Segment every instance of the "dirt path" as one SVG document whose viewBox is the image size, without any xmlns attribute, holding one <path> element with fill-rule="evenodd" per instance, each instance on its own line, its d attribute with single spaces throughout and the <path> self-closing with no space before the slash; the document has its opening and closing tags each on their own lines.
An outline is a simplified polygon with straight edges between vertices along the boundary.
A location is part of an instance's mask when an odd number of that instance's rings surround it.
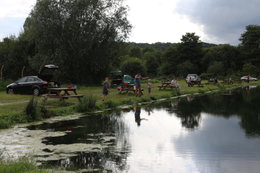
<svg viewBox="0 0 260 173">
<path fill-rule="evenodd" d="M 0 106 L 5 106 L 9 105 L 20 104 L 27 103 L 29 101 L 17 101 L 19 102 L 14 102 L 4 103 L 0 103 Z"/>
</svg>

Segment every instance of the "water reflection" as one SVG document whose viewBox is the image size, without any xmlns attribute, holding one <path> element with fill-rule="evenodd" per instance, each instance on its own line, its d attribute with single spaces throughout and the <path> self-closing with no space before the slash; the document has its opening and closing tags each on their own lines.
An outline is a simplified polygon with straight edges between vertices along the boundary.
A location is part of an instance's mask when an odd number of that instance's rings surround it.
<svg viewBox="0 0 260 173">
<path fill-rule="evenodd" d="M 124 109 L 126 110 L 100 115 L 89 115 L 76 120 L 65 121 L 53 123 L 48 123 L 37 126 L 32 126 L 28 129 L 35 130 L 40 129 L 48 131 L 57 131 L 66 132 L 65 136 L 47 137 L 42 139 L 42 143 L 47 144 L 42 152 L 49 153 L 43 156 L 53 158 L 45 160 L 39 156 L 35 156 L 42 159 L 43 165 L 50 166 L 60 166 L 72 171 L 80 169 L 91 169 L 100 172 L 174 172 L 192 173 L 243 172 L 259 172 L 260 168 L 260 137 L 260 108 L 258 104 L 260 101 L 260 89 L 245 88 L 231 93 L 217 94 L 195 97 L 182 98 L 176 101 L 169 101 L 141 107 L 137 106 L 132 109 Z M 83 147 L 80 151 L 72 149 L 71 155 L 61 159 L 57 158 L 57 155 L 66 153 L 75 146 Z"/>
<path fill-rule="evenodd" d="M 141 125 L 141 121 L 144 120 L 148 120 L 144 118 L 141 118 L 141 107 L 140 106 L 136 106 L 135 109 L 135 115 L 134 113 L 135 117 L 135 121 L 137 124 L 137 126 L 140 126 Z"/>
</svg>

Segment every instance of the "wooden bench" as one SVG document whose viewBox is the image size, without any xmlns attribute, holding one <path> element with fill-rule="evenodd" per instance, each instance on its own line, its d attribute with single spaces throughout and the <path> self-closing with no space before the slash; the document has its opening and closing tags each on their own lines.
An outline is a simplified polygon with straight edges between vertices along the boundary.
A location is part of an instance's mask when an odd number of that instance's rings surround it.
<svg viewBox="0 0 260 173">
<path fill-rule="evenodd" d="M 78 98 L 80 102 L 81 100 L 81 98 L 85 95 L 78 95 L 75 88 L 50 88 L 46 89 L 48 90 L 47 94 L 43 95 L 44 96 L 48 98 L 56 98 L 62 100 L 72 98 Z M 71 91 L 74 94 L 70 94 Z"/>
<path fill-rule="evenodd" d="M 170 88 L 169 89 L 177 88 L 177 87 L 172 85 L 171 82 L 162 82 L 160 87 L 159 85 L 158 88 L 159 90 L 164 89 Z"/>
</svg>

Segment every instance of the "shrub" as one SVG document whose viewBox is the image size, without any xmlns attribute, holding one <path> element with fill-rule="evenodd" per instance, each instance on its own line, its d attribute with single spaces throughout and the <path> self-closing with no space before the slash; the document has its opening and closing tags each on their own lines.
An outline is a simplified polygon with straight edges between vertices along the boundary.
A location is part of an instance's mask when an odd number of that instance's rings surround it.
<svg viewBox="0 0 260 173">
<path fill-rule="evenodd" d="M 84 96 L 77 106 L 76 107 L 77 111 L 81 112 L 85 112 L 90 111 L 96 108 L 96 106 L 97 98 L 91 95 L 87 96 Z"/>
<path fill-rule="evenodd" d="M 39 120 L 42 118 L 40 110 L 38 103 L 38 100 L 34 97 L 32 97 L 27 105 L 26 104 L 25 111 L 25 115 L 28 117 L 26 117 L 28 121 L 32 121 Z"/>
<path fill-rule="evenodd" d="M 128 74 L 132 76 L 137 75 L 135 74 L 139 73 L 143 75 L 145 74 L 145 68 L 140 59 L 136 58 L 131 58 L 123 62 L 121 66 L 121 70 L 122 70 L 124 74 Z"/>
<path fill-rule="evenodd" d="M 9 80 L 5 81 L 0 81 L 0 91 L 5 91 L 6 90 L 6 86 L 11 83 L 13 82 L 11 81 L 7 81 Z"/>
</svg>

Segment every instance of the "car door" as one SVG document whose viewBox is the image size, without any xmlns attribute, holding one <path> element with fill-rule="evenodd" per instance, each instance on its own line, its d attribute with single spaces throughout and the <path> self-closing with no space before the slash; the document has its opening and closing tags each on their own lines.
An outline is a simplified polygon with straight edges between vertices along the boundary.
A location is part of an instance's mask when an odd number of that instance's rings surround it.
<svg viewBox="0 0 260 173">
<path fill-rule="evenodd" d="M 24 92 L 24 88 L 26 83 L 27 77 L 24 77 L 20 79 L 15 82 L 16 85 L 13 87 L 15 93 L 19 94 L 23 94 Z"/>
<path fill-rule="evenodd" d="M 24 94 L 31 94 L 32 92 L 32 87 L 34 86 L 35 82 L 35 81 L 34 77 L 30 77 L 32 76 L 28 77 L 27 78 L 26 80 L 23 84 L 23 88 L 22 89 Z"/>
</svg>

